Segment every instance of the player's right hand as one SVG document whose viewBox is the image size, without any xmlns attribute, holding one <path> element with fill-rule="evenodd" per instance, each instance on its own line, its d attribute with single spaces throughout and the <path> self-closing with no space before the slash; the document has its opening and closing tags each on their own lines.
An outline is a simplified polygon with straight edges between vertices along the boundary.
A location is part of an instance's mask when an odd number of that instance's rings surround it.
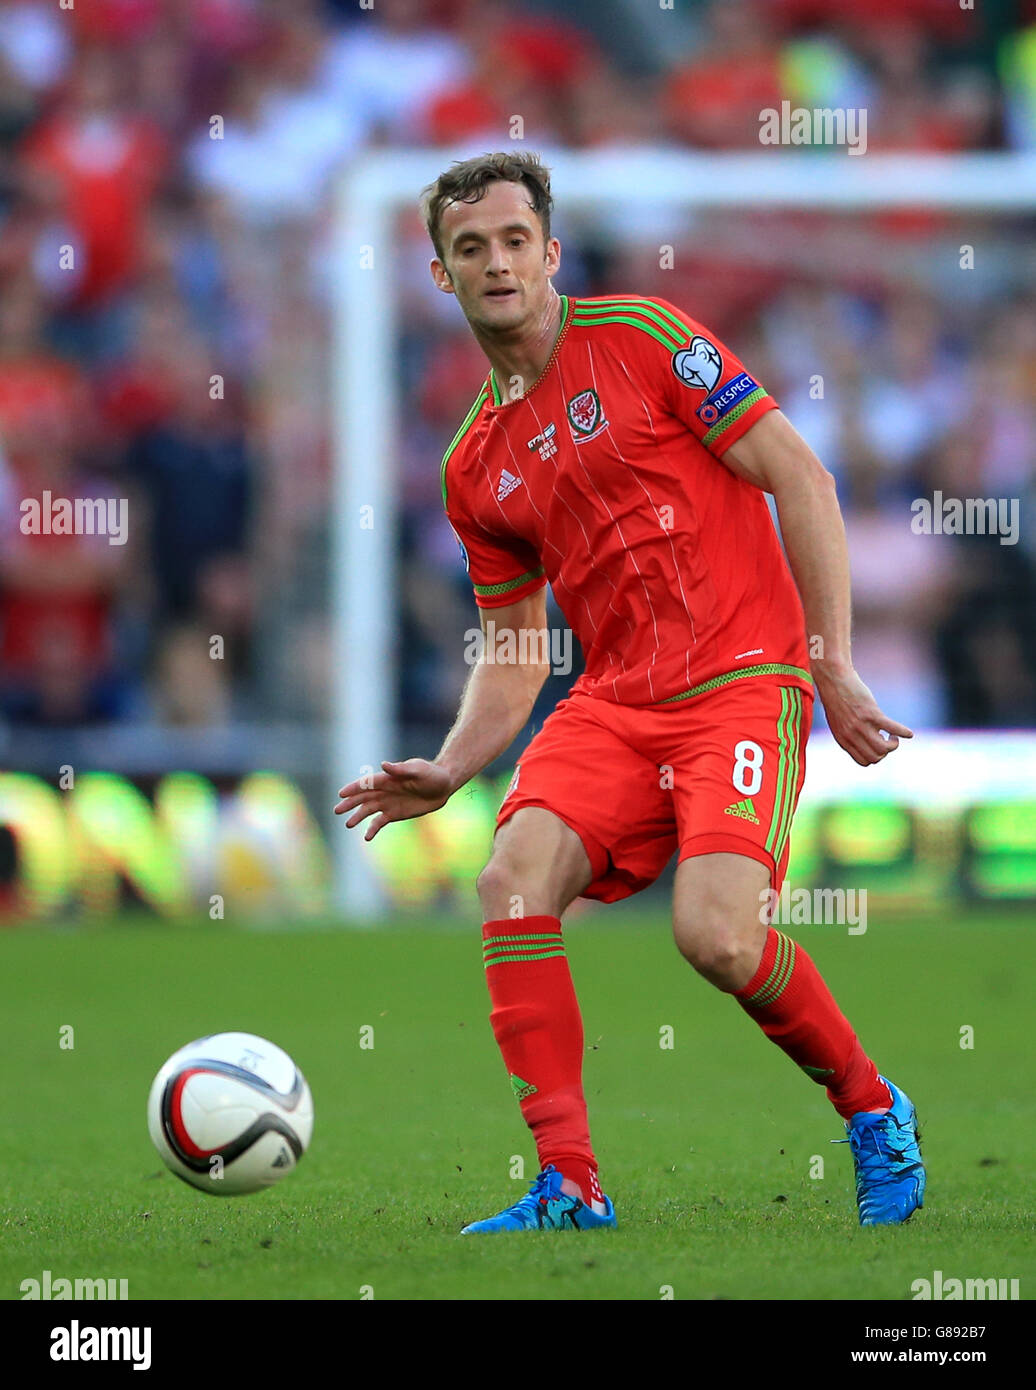
<svg viewBox="0 0 1036 1390">
<path fill-rule="evenodd" d="M 417 758 L 398 762 L 381 762 L 382 772 L 360 778 L 339 790 L 340 801 L 333 810 L 338 816 L 352 812 L 345 824 L 350 829 L 372 815 L 376 817 L 367 829 L 364 838 L 368 842 L 387 824 L 423 815 L 442 808 L 454 790 L 450 773 L 440 764 Z"/>
</svg>

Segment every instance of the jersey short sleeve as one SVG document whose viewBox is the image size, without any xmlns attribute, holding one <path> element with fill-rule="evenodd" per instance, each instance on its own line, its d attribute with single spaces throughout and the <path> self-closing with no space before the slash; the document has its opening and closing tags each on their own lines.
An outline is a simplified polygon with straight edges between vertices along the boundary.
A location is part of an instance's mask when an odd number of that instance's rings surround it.
<svg viewBox="0 0 1036 1390">
<path fill-rule="evenodd" d="M 518 601 L 546 585 L 545 570 L 535 549 L 516 535 L 501 535 L 491 531 L 472 516 L 464 490 L 470 486 L 471 464 L 477 461 L 477 444 L 473 443 L 472 433 L 490 393 L 487 381 L 443 458 L 441 468 L 441 491 L 445 513 L 458 544 L 464 565 L 472 584 L 476 604 L 482 608 L 502 607 Z"/>
<path fill-rule="evenodd" d="M 516 537 L 503 537 L 491 534 L 476 523 L 464 517 L 457 508 L 446 506 L 447 518 L 459 544 L 462 558 L 472 584 L 476 603 L 481 608 L 497 608 L 516 602 L 546 585 L 545 571 L 534 549 Z"/>
<path fill-rule="evenodd" d="M 658 336 L 637 335 L 642 344 L 643 369 L 649 373 L 667 409 L 685 424 L 700 442 L 718 458 L 764 414 L 777 407 L 777 402 L 751 372 L 717 336 L 664 299 L 650 301 L 657 315 Z"/>
</svg>

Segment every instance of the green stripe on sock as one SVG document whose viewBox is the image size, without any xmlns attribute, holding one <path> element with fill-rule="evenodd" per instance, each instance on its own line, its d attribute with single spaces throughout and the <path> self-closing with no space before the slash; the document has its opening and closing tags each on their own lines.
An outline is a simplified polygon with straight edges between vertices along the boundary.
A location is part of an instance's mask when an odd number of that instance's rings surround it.
<svg viewBox="0 0 1036 1390">
<path fill-rule="evenodd" d="M 787 938 L 777 932 L 777 945 L 774 962 L 769 975 L 763 984 L 747 1002 L 754 1006 L 761 1000 L 779 976 L 785 959 Z"/>
<path fill-rule="evenodd" d="M 537 961 L 557 957 L 563 957 L 565 953 L 564 949 L 540 951 L 534 954 L 510 955 L 503 955 L 487 957 L 484 962 L 487 969 L 491 964 L 512 963 Z"/>
<path fill-rule="evenodd" d="M 526 947 L 518 945 L 504 945 L 488 948 L 483 954 L 485 959 L 491 956 L 503 954 L 515 956 L 528 955 L 538 955 L 548 951 L 559 951 L 563 953 L 565 948 L 562 943 L 558 942 L 553 944 L 539 944 Z"/>
<path fill-rule="evenodd" d="M 515 945 L 492 947 L 483 952 L 483 961 L 489 961 L 505 956 L 516 959 L 521 958 L 537 958 L 548 952 L 564 954 L 564 947 L 559 943 L 555 946 L 541 945 L 526 947 Z"/>
<path fill-rule="evenodd" d="M 757 997 L 754 1007 L 764 1007 L 773 1003 L 783 992 L 793 971 L 795 959 L 795 946 L 794 942 L 780 934 L 787 947 L 779 974 L 768 990 L 765 985 L 761 993 L 763 997 Z"/>
<path fill-rule="evenodd" d="M 501 935 L 484 938 L 483 946 L 486 947 L 500 943 L 519 943 L 541 941 L 561 941 L 560 933 L 555 932 L 535 933 L 508 935 Z"/>
<path fill-rule="evenodd" d="M 770 973 L 763 985 L 749 998 L 744 1002 L 750 1007 L 759 1007 L 777 997 L 786 982 L 785 967 L 790 956 L 793 960 L 793 943 L 783 933 L 777 932 L 777 948 L 774 963 Z"/>
<path fill-rule="evenodd" d="M 764 1006 L 768 1006 L 777 1000 L 784 991 L 789 981 L 794 968 L 796 951 L 795 945 L 791 941 L 786 958 L 785 965 L 780 978 L 775 984 L 770 994 L 762 1001 Z"/>
</svg>

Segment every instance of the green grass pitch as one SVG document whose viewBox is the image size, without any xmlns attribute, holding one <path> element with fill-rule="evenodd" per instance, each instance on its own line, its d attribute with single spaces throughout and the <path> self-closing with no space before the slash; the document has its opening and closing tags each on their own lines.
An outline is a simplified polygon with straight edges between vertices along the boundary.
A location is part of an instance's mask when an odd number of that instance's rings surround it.
<svg viewBox="0 0 1036 1390">
<path fill-rule="evenodd" d="M 459 1238 L 462 1223 L 493 1213 L 525 1191 L 536 1170 L 535 1155 L 491 1036 L 476 914 L 469 925 L 401 921 L 378 932 L 301 928 L 278 932 L 136 921 L 75 930 L 21 926 L 0 936 L 0 1024 L 5 1152 L 0 1178 L 0 1291 L 15 1300 L 26 1277 L 128 1278 L 130 1299 L 360 1299 L 557 1299 L 767 1299 L 911 1299 L 911 1281 L 933 1276 L 1020 1278 L 1022 1299 L 1033 1289 L 1030 1083 L 1026 1080 L 1031 992 L 1021 965 L 1031 958 L 1032 924 L 1015 915 L 948 913 L 945 920 L 892 919 L 873 912 L 865 936 L 832 927 L 790 929 L 812 954 L 878 1065 L 909 1092 L 918 1106 L 929 1178 L 927 1205 L 906 1228 L 858 1229 L 849 1152 L 822 1088 L 807 1080 L 732 1002 L 694 975 L 675 952 L 663 912 L 630 907 L 590 912 L 567 925 L 568 947 L 586 1027 L 585 1083 L 604 1188 L 617 1203 L 618 1231 Z M 279 1188 L 252 1197 L 211 1198 L 184 1185 L 163 1168 L 146 1135 L 145 1102 L 151 1079 L 168 1054 L 197 1035 L 238 1028 L 269 1037 L 293 1054 L 313 1087 L 316 1121 L 312 1149 Z M 525 1158 L 525 1180 L 511 1177 L 513 1155 Z M 59 1047 L 62 1026 L 74 1028 L 74 1048 Z M 974 1048 L 960 1047 L 963 1026 L 974 1028 Z M 362 1027 L 373 1027 L 373 1049 L 360 1048 Z"/>
</svg>

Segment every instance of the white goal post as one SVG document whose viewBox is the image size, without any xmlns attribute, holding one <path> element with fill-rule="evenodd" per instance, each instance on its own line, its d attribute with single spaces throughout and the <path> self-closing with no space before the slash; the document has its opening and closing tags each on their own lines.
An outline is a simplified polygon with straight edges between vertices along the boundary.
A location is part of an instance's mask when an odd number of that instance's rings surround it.
<svg viewBox="0 0 1036 1390">
<path fill-rule="evenodd" d="M 397 321 L 392 249 L 396 213 L 415 206 L 421 189 L 467 151 L 427 149 L 415 152 L 374 151 L 350 167 L 340 185 L 332 246 L 335 286 L 331 371 L 333 448 L 331 579 L 332 672 L 329 795 L 332 806 L 339 787 L 385 759 L 416 754 L 399 746 L 393 712 L 399 655 L 395 650 L 397 594 L 395 585 L 397 388 L 394 349 Z M 636 197 L 685 209 L 728 207 L 858 211 L 915 207 L 957 212 L 1025 213 L 1036 208 L 1036 156 L 998 153 L 943 156 L 855 156 L 778 150 L 756 154 L 709 154 L 630 148 L 590 153 L 544 151 L 558 205 L 566 213 L 629 198 L 632 173 Z M 360 830 L 349 831 L 336 819 L 331 827 L 336 909 L 353 921 L 375 920 L 387 906 Z M 439 459 L 429 457 L 428 469 L 438 469 Z"/>
</svg>

